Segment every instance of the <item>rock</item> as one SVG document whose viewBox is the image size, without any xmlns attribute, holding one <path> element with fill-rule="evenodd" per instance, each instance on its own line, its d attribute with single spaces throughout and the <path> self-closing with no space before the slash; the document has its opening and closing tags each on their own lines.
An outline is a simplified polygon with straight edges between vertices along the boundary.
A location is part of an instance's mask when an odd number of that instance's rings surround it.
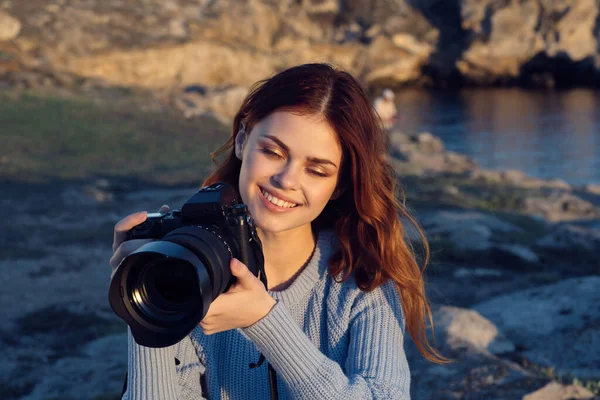
<svg viewBox="0 0 600 400">
<path fill-rule="evenodd" d="M 453 275 L 455 278 L 478 277 L 502 277 L 505 273 L 502 271 L 497 269 L 479 268 L 459 268 L 454 271 Z"/>
<path fill-rule="evenodd" d="M 533 376 L 514 363 L 507 361 L 496 355 L 514 350 L 514 345 L 491 322 L 472 310 L 455 307 L 441 307 L 433 313 L 436 337 L 435 346 L 445 356 L 450 357 L 455 361 L 446 365 L 436 365 L 425 360 L 416 349 L 415 345 L 410 339 L 406 341 L 405 349 L 411 370 L 411 396 L 416 399 L 454 399 L 458 398 L 473 399 L 490 398 L 507 400 L 521 397 L 535 388 L 528 389 Z"/>
<path fill-rule="evenodd" d="M 543 41 L 540 34 L 535 31 L 540 17 L 540 6 L 534 1 L 528 1 L 521 4 L 507 2 L 505 6 L 493 4 L 488 1 L 469 0 L 461 3 L 462 27 L 471 33 L 471 40 L 461 59 L 457 63 L 457 67 L 463 76 L 470 80 L 485 84 L 495 83 L 498 79 L 516 79 L 519 75 L 520 67 L 535 53 L 543 50 Z"/>
<path fill-rule="evenodd" d="M 47 368 L 38 378 L 31 393 L 21 399 L 25 400 L 36 400 L 42 398 L 99 398 L 103 396 L 109 396 L 117 398 L 121 391 L 127 367 L 127 334 L 117 334 L 104 337 L 90 342 L 83 350 L 81 354 L 63 358 Z"/>
<path fill-rule="evenodd" d="M 416 53 L 412 53 L 396 45 L 391 39 L 380 35 L 373 40 L 367 51 L 366 55 L 368 72 L 364 78 L 365 86 L 375 88 L 387 87 L 394 88 L 409 83 L 418 81 L 422 75 L 422 68 L 426 65 L 429 55 L 425 49 L 420 50 Z"/>
<path fill-rule="evenodd" d="M 581 378 L 595 378 L 600 377 L 600 310 L 600 276 L 588 276 L 568 279 L 557 283 L 499 296 L 474 306 L 473 309 L 496 325 L 506 336 L 522 349 L 521 354 L 537 365 L 554 368 L 558 374 L 569 374 Z"/>
<path fill-rule="evenodd" d="M 600 196 L 600 184 L 589 184 L 585 186 L 585 190 L 592 194 Z"/>
<path fill-rule="evenodd" d="M 492 245 L 490 241 L 493 232 L 519 232 L 520 228 L 499 219 L 493 216 L 475 212 L 458 212 L 442 211 L 420 216 L 420 222 L 428 236 L 437 236 L 452 241 L 457 250 L 471 250 L 479 251 L 489 249 Z"/>
<path fill-rule="evenodd" d="M 517 170 L 496 171 L 481 169 L 474 169 L 471 174 L 472 179 L 480 180 L 493 183 L 497 183 L 519 187 L 534 189 L 544 188 L 559 189 L 569 191 L 573 188 L 568 183 L 563 180 L 559 179 L 546 180 L 530 177 L 526 175 L 521 171 Z"/>
<path fill-rule="evenodd" d="M 483 317 L 475 311 L 456 307 L 444 306 L 437 310 L 434 315 L 435 327 L 440 336 L 445 336 L 441 342 L 453 349 L 464 347 L 471 349 L 472 351 L 487 352 L 494 354 L 499 354 L 515 351 L 515 345 L 501 333 L 493 323 Z"/>
<path fill-rule="evenodd" d="M 539 257 L 534 251 L 529 248 L 522 245 L 516 244 L 503 244 L 499 245 L 496 245 L 496 248 L 506 252 L 528 263 L 534 264 L 539 262 Z"/>
<path fill-rule="evenodd" d="M 258 0 L 240 1 L 161 2 L 157 0 L 132 0 L 131 7 L 122 7 L 122 1 L 109 2 L 98 8 L 75 0 L 67 4 L 62 2 L 30 10 L 26 7 L 7 7 L 13 15 L 0 20 L 0 40 L 16 40 L 34 44 L 19 53 L 19 57 L 32 59 L 53 69 L 101 79 L 116 85 L 164 89 L 196 82 L 215 87 L 224 84 L 247 86 L 283 68 L 299 63 L 326 59 L 361 77 L 368 89 L 394 88 L 409 84 L 424 85 L 455 86 L 463 83 L 488 84 L 537 84 L 547 86 L 575 83 L 594 85 L 599 84 L 598 45 L 595 24 L 600 6 L 593 0 L 581 0 L 571 3 L 532 0 L 505 2 L 468 0 L 459 2 L 355 0 L 274 1 Z"/>
<path fill-rule="evenodd" d="M 428 132 L 424 132 L 417 135 L 416 139 L 418 144 L 419 151 L 430 154 L 435 153 L 443 153 L 445 149 L 444 144 L 439 137 L 435 136 Z"/>
<path fill-rule="evenodd" d="M 547 86 L 562 85 L 575 81 L 589 82 L 594 79 L 594 73 L 570 78 L 566 75 L 575 73 L 583 67 L 579 63 L 586 59 L 595 57 L 598 53 L 597 49 L 598 41 L 595 31 L 596 21 L 598 14 L 598 4 L 593 0 L 583 0 L 571 3 L 532 0 L 520 2 L 509 2 L 499 3 L 488 0 L 484 1 L 471 0 L 461 2 L 462 27 L 468 34 L 467 38 L 468 44 L 456 66 L 466 80 L 481 84 L 489 84 L 507 82 L 519 82 Z"/>
<path fill-rule="evenodd" d="M 584 249 L 589 251 L 600 250 L 600 230 L 591 228 L 568 224 L 560 225 L 549 234 L 538 239 L 535 243 L 539 246 L 563 250 Z"/>
<path fill-rule="evenodd" d="M 428 57 L 432 54 L 435 49 L 431 44 L 418 40 L 413 34 L 407 33 L 397 33 L 392 36 L 392 41 L 396 47 L 413 54 L 417 55 L 421 57 Z"/>
<path fill-rule="evenodd" d="M 548 220 L 554 222 L 596 218 L 600 216 L 600 211 L 591 203 L 569 193 L 554 192 L 546 197 L 528 197 L 524 199 L 523 208 L 524 213 L 533 214 L 542 216 Z"/>
<path fill-rule="evenodd" d="M 14 17 L 4 12 L 0 11 L 0 42 L 5 41 L 9 41 L 17 38 L 21 30 L 21 22 Z"/>
<path fill-rule="evenodd" d="M 392 157 L 398 159 L 399 163 L 396 163 L 399 171 L 410 170 L 417 174 L 463 174 L 477 168 L 476 164 L 466 156 L 450 151 L 444 151 L 444 144 L 439 138 L 427 132 L 410 136 L 398 131 L 393 131 L 389 133 L 390 153 Z"/>
<path fill-rule="evenodd" d="M 579 385 L 563 385 L 557 382 L 549 382 L 547 385 L 540 389 L 523 397 L 523 400 L 561 400 L 584 399 L 590 399 L 594 397 L 593 393 Z"/>
<path fill-rule="evenodd" d="M 173 102 L 176 108 L 183 113 L 185 118 L 191 118 L 203 115 L 209 114 L 215 117 L 223 124 L 230 125 L 249 90 L 247 87 L 238 87 L 225 88 L 220 90 L 210 90 L 203 93 L 196 91 L 185 91 L 182 93 L 178 93 L 173 96 Z"/>
</svg>

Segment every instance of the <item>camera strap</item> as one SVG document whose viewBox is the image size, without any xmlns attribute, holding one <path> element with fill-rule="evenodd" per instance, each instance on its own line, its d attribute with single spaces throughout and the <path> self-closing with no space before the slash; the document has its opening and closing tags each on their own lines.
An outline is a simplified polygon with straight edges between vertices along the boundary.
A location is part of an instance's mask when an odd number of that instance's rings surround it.
<svg viewBox="0 0 600 400">
<path fill-rule="evenodd" d="M 270 400 L 278 400 L 278 391 L 276 371 L 274 369 L 271 364 L 267 363 L 268 367 L 268 371 L 270 391 Z M 266 274 L 264 270 L 264 263 L 260 262 L 258 263 L 259 271 L 259 278 L 264 285 L 268 291 L 268 286 Z M 254 369 L 261 366 L 265 360 L 265 356 L 261 353 L 259 359 L 257 363 L 250 363 L 249 365 L 250 369 Z"/>
</svg>

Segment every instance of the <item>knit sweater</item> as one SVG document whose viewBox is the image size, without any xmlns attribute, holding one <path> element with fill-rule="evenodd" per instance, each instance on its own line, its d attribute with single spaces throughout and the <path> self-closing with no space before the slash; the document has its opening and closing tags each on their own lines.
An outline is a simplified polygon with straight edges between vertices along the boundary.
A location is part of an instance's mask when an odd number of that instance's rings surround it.
<svg viewBox="0 0 600 400">
<path fill-rule="evenodd" d="M 129 333 L 128 384 L 123 399 L 140 400 L 211 399 L 269 399 L 268 361 L 277 373 L 279 399 L 409 399 L 410 373 L 403 346 L 405 323 L 398 292 L 392 279 L 369 293 L 360 291 L 352 277 L 342 283 L 336 282 L 328 272 L 328 261 L 334 249 L 336 238 L 330 231 L 319 232 L 315 250 L 311 259 L 289 287 L 284 290 L 268 292 L 277 302 L 266 316 L 249 327 L 207 335 L 197 326 L 189 335 L 173 346 L 162 348 L 149 348 L 137 344 Z M 267 361 L 253 370 L 248 364 L 258 362 L 261 351 Z"/>
</svg>

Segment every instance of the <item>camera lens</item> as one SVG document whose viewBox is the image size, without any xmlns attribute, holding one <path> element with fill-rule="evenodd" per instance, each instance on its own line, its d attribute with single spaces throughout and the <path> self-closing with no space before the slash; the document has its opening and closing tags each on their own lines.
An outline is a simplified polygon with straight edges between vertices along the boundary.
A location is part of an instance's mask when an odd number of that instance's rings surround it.
<svg viewBox="0 0 600 400">
<path fill-rule="evenodd" d="M 151 242 L 144 245 L 123 260 L 111 286 L 110 302 L 113 308 L 131 327 L 133 336 L 139 344 L 151 347 L 162 347 L 174 344 L 192 330 L 203 318 L 213 300 L 226 290 L 231 281 L 229 262 L 231 255 L 229 245 L 209 226 L 190 226 L 177 229 L 164 236 L 161 240 Z"/>
<path fill-rule="evenodd" d="M 144 276 L 143 286 L 149 288 L 148 293 L 153 293 L 157 298 L 157 302 L 164 303 L 174 303 L 173 306 L 176 307 L 183 304 L 190 303 L 199 296 L 195 296 L 198 292 L 196 283 L 197 281 L 197 276 L 194 270 L 190 266 L 180 262 L 167 262 L 165 263 L 156 263 L 147 267 Z M 148 301 L 153 302 L 151 298 Z"/>
<path fill-rule="evenodd" d="M 197 307 L 203 305 L 198 284 L 198 277 L 193 266 L 186 262 L 166 257 L 159 257 L 139 266 L 130 275 L 128 291 L 132 304 L 148 322 L 161 326 L 167 326 L 172 323 L 186 319 L 193 315 L 194 305 Z"/>
</svg>

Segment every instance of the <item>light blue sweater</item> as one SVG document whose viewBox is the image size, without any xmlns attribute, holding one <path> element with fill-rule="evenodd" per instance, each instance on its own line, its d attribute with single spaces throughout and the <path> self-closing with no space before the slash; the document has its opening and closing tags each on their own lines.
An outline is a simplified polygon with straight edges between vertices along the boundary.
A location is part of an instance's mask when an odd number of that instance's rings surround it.
<svg viewBox="0 0 600 400">
<path fill-rule="evenodd" d="M 139 346 L 129 334 L 128 387 L 123 399 L 148 400 L 203 399 L 269 399 L 268 361 L 277 372 L 279 399 L 409 399 L 410 373 L 403 347 L 405 321 L 396 287 L 392 280 L 368 293 L 359 290 L 351 277 L 343 283 L 336 283 L 328 271 L 327 265 L 336 239 L 332 232 L 320 232 L 313 256 L 305 268 L 286 290 L 269 292 L 278 302 L 265 317 L 249 327 L 204 336 L 200 326 L 174 346 L 157 349 Z M 266 362 L 256 369 L 249 369 L 249 364 L 258 362 L 261 351 L 266 358 Z M 206 382 L 206 387 L 201 386 L 202 374 Z"/>
</svg>

